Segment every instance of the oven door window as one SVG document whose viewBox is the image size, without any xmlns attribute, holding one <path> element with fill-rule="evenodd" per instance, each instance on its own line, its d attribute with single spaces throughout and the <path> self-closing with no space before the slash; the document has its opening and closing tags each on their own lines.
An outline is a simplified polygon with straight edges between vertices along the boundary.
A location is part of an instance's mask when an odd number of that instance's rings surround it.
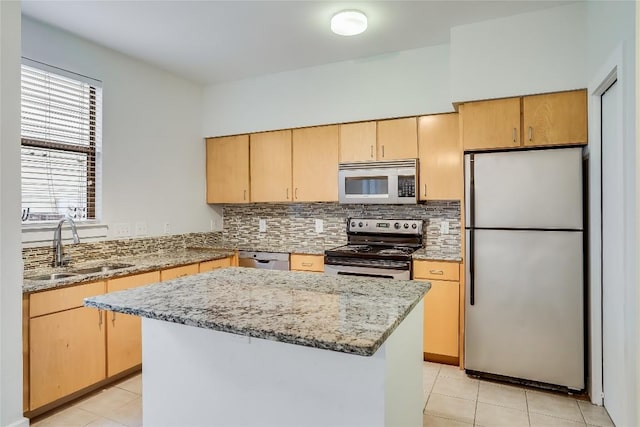
<svg viewBox="0 0 640 427">
<path fill-rule="evenodd" d="M 389 193 L 389 176 L 373 176 L 371 177 L 345 177 L 345 195 L 348 197 L 387 197 Z"/>
</svg>

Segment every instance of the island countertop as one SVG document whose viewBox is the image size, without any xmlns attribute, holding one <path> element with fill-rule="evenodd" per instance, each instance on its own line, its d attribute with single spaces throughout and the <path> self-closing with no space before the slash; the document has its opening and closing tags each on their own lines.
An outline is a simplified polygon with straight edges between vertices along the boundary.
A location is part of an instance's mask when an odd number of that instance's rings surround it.
<svg viewBox="0 0 640 427">
<path fill-rule="evenodd" d="M 382 344 L 418 303 L 430 287 L 430 282 L 408 281 L 320 275 L 313 273 L 231 267 L 137 288 L 86 298 L 85 306 L 251 337 L 365 356 L 373 355 Z"/>
</svg>

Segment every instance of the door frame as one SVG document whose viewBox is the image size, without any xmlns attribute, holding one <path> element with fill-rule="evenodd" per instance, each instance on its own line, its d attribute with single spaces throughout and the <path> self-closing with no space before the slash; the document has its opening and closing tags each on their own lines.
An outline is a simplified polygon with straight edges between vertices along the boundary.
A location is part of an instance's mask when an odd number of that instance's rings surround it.
<svg viewBox="0 0 640 427">
<path fill-rule="evenodd" d="M 589 230 L 589 281 L 588 285 L 590 297 L 589 312 L 589 352 L 588 389 L 591 402 L 597 405 L 603 405 L 603 367 L 602 278 L 602 148 L 601 121 L 601 97 L 616 80 L 622 95 L 624 91 L 623 44 L 617 47 L 595 75 L 588 87 L 589 103 L 588 107 L 589 139 L 587 150 L 589 157 L 589 215 L 590 219 Z M 623 99 L 621 95 L 618 104 L 619 111 L 618 124 L 619 128 L 623 130 L 624 104 Z"/>
</svg>

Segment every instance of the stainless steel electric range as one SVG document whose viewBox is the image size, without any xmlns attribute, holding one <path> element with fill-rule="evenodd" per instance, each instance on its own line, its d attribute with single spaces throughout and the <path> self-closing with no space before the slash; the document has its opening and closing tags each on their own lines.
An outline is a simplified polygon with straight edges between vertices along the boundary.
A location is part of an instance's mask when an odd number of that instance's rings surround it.
<svg viewBox="0 0 640 427">
<path fill-rule="evenodd" d="M 395 220 L 349 218 L 347 224 L 348 244 L 324 251 L 325 274 L 375 277 L 407 280 L 411 279 L 412 259 L 412 253 L 422 247 L 423 225 L 423 220 Z"/>
</svg>

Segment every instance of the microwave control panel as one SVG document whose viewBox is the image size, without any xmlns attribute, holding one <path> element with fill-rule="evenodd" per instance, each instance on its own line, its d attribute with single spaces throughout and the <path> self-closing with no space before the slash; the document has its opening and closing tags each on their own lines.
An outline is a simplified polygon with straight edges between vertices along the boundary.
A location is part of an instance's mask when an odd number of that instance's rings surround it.
<svg viewBox="0 0 640 427">
<path fill-rule="evenodd" d="M 398 197 L 408 197 L 415 198 L 415 176 L 398 176 Z"/>
</svg>

